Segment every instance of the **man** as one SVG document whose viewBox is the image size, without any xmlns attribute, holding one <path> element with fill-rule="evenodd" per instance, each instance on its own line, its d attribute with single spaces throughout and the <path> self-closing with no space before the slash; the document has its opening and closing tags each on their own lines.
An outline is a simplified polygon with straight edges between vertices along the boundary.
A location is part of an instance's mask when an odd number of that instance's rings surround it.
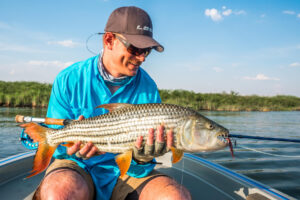
<svg viewBox="0 0 300 200">
<path fill-rule="evenodd" d="M 138 7 L 122 7 L 115 10 L 108 19 L 103 37 L 103 51 L 101 55 L 74 64 L 61 72 L 54 81 L 48 109 L 47 117 L 65 119 L 81 119 L 103 114 L 107 111 L 100 109 L 93 109 L 99 105 L 111 103 L 130 103 L 134 104 L 149 103 L 160 103 L 160 98 L 156 84 L 140 66 L 152 49 L 162 52 L 164 47 L 152 38 L 152 22 L 147 13 Z M 60 146 L 53 156 L 57 159 L 48 169 L 44 178 L 35 195 L 35 199 L 146 199 L 190 199 L 190 193 L 169 177 L 152 172 L 154 166 L 153 155 L 147 156 L 143 155 L 142 137 L 138 137 L 136 143 L 136 148 L 130 168 L 124 178 L 118 178 L 120 173 L 114 159 L 114 154 L 101 152 L 91 143 L 87 143 L 81 148 L 81 142 L 77 142 L 72 146 L 68 148 Z M 165 141 L 163 135 L 164 131 L 162 125 L 155 131 L 151 128 L 146 143 L 147 147 L 161 155 L 165 152 L 166 147 L 170 148 L 173 143 L 173 135 L 171 131 L 167 131 L 167 140 Z M 152 141 L 156 133 L 156 141 Z"/>
</svg>

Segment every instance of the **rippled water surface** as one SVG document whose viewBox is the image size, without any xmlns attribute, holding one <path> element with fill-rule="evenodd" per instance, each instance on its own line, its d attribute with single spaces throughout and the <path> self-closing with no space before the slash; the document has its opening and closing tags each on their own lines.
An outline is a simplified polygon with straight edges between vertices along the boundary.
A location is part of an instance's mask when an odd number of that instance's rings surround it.
<svg viewBox="0 0 300 200">
<path fill-rule="evenodd" d="M 277 189 L 298 199 L 300 199 L 300 143 L 281 142 L 271 141 L 264 141 L 244 139 L 236 139 L 236 146 L 234 149 L 235 158 L 232 158 L 228 148 L 221 151 L 210 153 L 202 153 L 198 155 L 211 161 L 215 162 L 244 175 Z M 258 136 L 275 137 L 300 139 L 300 112 L 200 112 L 204 115 L 228 128 L 232 134 L 236 134 Z"/>
<path fill-rule="evenodd" d="M 261 141 L 245 139 L 236 139 L 237 146 L 234 149 L 236 158 L 232 158 L 228 148 L 217 152 L 198 154 L 199 156 L 222 165 L 237 172 L 245 175 L 277 189 L 294 197 L 300 199 L 300 143 L 292 143 L 269 141 Z M 300 112 L 200 112 L 204 115 L 228 128 L 232 134 L 237 134 L 259 136 L 293 138 L 300 139 Z M 46 109 L 12 108 L 0 108 L 0 159 L 19 153 L 27 151 L 19 141 L 20 129 L 14 121 L 15 114 L 19 114 L 38 117 L 44 117 L 46 114 Z"/>
<path fill-rule="evenodd" d="M 21 115 L 28 116 L 41 117 L 45 117 L 47 109 L 42 109 L 20 108 L 1 108 L 0 106 L 0 159 L 16 154 L 28 151 L 21 143 L 19 140 L 20 134 L 22 129 L 18 127 L 16 122 L 15 121 L 15 116 L 19 114 Z"/>
</svg>

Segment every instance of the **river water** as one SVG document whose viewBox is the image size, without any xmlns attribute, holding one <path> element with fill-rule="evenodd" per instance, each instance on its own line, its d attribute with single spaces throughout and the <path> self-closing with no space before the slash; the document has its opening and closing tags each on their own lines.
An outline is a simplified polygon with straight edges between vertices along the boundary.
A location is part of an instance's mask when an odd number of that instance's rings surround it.
<svg viewBox="0 0 300 200">
<path fill-rule="evenodd" d="M 269 141 L 261 141 L 245 139 L 237 139 L 234 149 L 235 158 L 232 158 L 230 153 L 229 148 L 215 152 L 197 154 L 206 159 L 222 165 L 234 171 L 245 175 L 255 180 L 259 181 L 291 196 L 300 199 L 300 143 L 293 143 Z M 200 112 L 204 115 L 228 128 L 232 134 L 237 134 L 259 136 L 274 137 L 293 138 L 300 139 L 300 112 Z M 46 109 L 16 108 L 0 108 L 0 159 L 19 153 L 27 151 L 20 143 L 19 138 L 21 130 L 14 121 L 15 115 L 19 114 L 37 117 L 44 117 L 46 114 Z"/>
</svg>

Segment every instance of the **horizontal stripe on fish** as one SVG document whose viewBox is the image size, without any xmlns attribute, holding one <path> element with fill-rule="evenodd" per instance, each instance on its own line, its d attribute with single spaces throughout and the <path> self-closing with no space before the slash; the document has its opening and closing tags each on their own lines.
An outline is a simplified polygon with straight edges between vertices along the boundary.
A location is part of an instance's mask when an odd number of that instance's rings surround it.
<svg viewBox="0 0 300 200">
<path fill-rule="evenodd" d="M 196 152 L 211 151 L 223 148 L 228 145 L 226 140 L 221 139 L 228 136 L 228 130 L 191 109 L 175 105 L 165 104 L 144 104 L 136 105 L 115 103 L 98 106 L 110 111 L 109 113 L 99 116 L 79 121 L 74 121 L 61 129 L 51 129 L 43 127 L 33 123 L 21 125 L 32 139 L 39 142 L 39 147 L 34 162 L 34 167 L 31 176 L 41 172 L 47 167 L 56 148 L 60 144 L 66 142 L 72 142 L 80 141 L 84 143 L 91 142 L 101 151 L 116 153 L 121 153 L 116 158 L 116 162 L 120 169 L 122 176 L 128 170 L 130 163 L 132 154 L 131 152 L 138 137 L 143 135 L 143 143 L 146 142 L 150 128 L 156 129 L 159 125 L 163 125 L 166 131 L 173 130 L 173 145 L 172 150 L 174 162 L 178 162 L 182 156 L 184 152 Z"/>
</svg>

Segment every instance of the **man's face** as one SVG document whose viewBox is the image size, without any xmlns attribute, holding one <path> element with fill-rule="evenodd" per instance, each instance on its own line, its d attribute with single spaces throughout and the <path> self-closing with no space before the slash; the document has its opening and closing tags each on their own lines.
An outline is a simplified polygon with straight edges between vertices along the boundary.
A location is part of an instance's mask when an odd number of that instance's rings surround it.
<svg viewBox="0 0 300 200">
<path fill-rule="evenodd" d="M 110 61 L 111 66 L 105 66 L 108 68 L 112 68 L 114 72 L 112 75 L 115 76 L 119 77 L 124 76 L 132 76 L 136 75 L 139 67 L 145 60 L 145 56 L 146 55 L 142 54 L 138 56 L 132 54 L 127 51 L 127 49 L 123 43 L 115 37 L 113 37 L 113 44 L 111 52 L 112 56 L 111 57 L 111 63 Z M 119 37 L 125 38 L 123 36 L 119 35 Z"/>
</svg>

